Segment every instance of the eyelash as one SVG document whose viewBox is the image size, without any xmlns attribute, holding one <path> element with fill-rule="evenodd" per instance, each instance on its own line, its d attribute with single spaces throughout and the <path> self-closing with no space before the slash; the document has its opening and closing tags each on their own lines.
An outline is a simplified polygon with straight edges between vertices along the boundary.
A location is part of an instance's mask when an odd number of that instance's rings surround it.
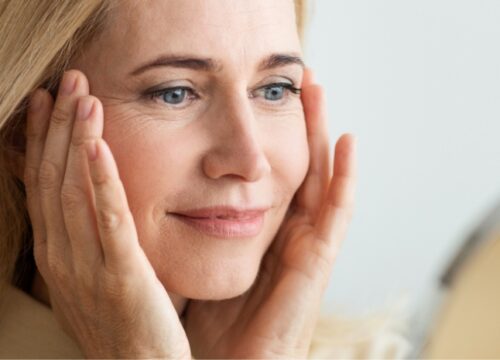
<svg viewBox="0 0 500 360">
<path fill-rule="evenodd" d="M 296 95 L 300 95 L 302 89 L 295 87 L 293 83 L 277 82 L 268 84 L 256 89 L 256 91 L 274 87 L 280 87 L 284 88 L 286 93 L 283 98 L 275 101 L 269 100 L 268 101 L 275 104 L 280 105 L 287 100 L 291 93 Z M 155 100 L 163 97 L 167 93 L 171 91 L 176 90 L 182 89 L 187 91 L 191 94 L 187 96 L 195 97 L 190 99 L 190 101 L 197 100 L 199 97 L 195 91 L 192 88 L 183 86 L 177 86 L 173 87 L 165 88 L 146 92 L 147 97 L 151 100 Z M 169 104 L 165 102 L 163 103 L 173 108 L 182 108 L 187 105 L 182 106 L 178 106 L 175 104 Z"/>
</svg>

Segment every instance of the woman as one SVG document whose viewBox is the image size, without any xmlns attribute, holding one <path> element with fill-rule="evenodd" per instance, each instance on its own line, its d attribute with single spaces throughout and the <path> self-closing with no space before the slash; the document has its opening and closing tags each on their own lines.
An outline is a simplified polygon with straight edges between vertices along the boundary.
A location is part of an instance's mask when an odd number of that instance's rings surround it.
<svg viewBox="0 0 500 360">
<path fill-rule="evenodd" d="M 303 1 L 278 0 L 238 1 L 231 0 L 149 1 L 44 1 L 4 1 L 0 3 L 1 67 L 0 117 L 2 133 L 2 263 L 3 290 L 11 283 L 17 284 L 32 241 L 36 271 L 26 288 L 32 297 L 51 307 L 55 317 L 86 357 L 240 358 L 304 357 L 308 354 L 321 300 L 352 213 L 355 177 L 355 140 L 349 133 L 337 140 L 332 176 L 323 91 L 304 66 L 299 35 L 303 22 Z"/>
</svg>

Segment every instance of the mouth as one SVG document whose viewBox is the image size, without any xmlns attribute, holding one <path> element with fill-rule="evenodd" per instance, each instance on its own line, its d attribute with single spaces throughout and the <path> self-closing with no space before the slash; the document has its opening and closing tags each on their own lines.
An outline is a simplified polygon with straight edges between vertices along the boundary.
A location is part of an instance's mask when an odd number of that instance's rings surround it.
<svg viewBox="0 0 500 360">
<path fill-rule="evenodd" d="M 215 207 L 185 211 L 177 213 L 174 212 L 170 213 L 173 217 L 197 231 L 209 236 L 219 238 L 249 238 L 254 237 L 260 233 L 262 229 L 267 208 L 240 209 L 231 207 Z"/>
</svg>

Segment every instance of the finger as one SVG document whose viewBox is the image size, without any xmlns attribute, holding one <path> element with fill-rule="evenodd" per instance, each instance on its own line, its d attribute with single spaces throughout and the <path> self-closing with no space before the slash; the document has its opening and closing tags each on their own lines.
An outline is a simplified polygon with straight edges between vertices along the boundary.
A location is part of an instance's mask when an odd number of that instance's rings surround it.
<svg viewBox="0 0 500 360">
<path fill-rule="evenodd" d="M 39 172 L 39 186 L 41 198 L 41 204 L 47 232 L 47 254 L 48 258 L 58 262 L 64 261 L 71 250 L 65 227 L 61 203 L 61 188 L 65 170 L 69 145 L 71 138 L 73 122 L 77 98 L 88 94 L 88 82 L 81 72 L 71 69 L 64 74 L 51 117 Z"/>
<path fill-rule="evenodd" d="M 321 241 L 325 241 L 335 253 L 337 252 L 341 242 L 344 237 L 353 212 L 356 180 L 356 142 L 354 136 L 350 134 L 343 134 L 336 143 L 335 153 L 334 172 L 329 188 L 327 200 L 323 204 L 315 230 L 316 237 Z"/>
<path fill-rule="evenodd" d="M 77 112 L 67 161 L 67 166 L 61 191 L 62 205 L 65 225 L 71 242 L 75 272 L 81 274 L 90 270 L 103 261 L 103 257 L 95 216 L 94 198 L 88 165 L 85 144 L 87 140 L 96 139 L 102 136 L 103 130 L 103 111 L 101 102 L 95 97 L 90 95 L 78 98 Z"/>
<path fill-rule="evenodd" d="M 89 166 L 95 197 L 96 216 L 100 240 L 103 248 L 105 266 L 114 270 L 119 270 L 122 274 L 130 265 L 130 269 L 134 269 L 132 260 L 134 256 L 141 252 L 136 229 L 132 214 L 129 207 L 124 187 L 120 179 L 117 166 L 109 147 L 102 138 L 86 142 L 86 147 L 88 156 Z"/>
<path fill-rule="evenodd" d="M 313 72 L 311 68 L 306 67 L 304 70 L 302 82 L 302 85 L 300 86 L 305 87 L 311 85 L 314 83 L 314 76 Z"/>
<path fill-rule="evenodd" d="M 39 169 L 43 152 L 44 144 L 49 125 L 50 114 L 52 113 L 53 101 L 49 93 L 43 89 L 37 89 L 32 96 L 27 114 L 26 140 L 25 167 L 23 176 L 26 193 L 26 201 L 33 232 L 33 237 L 34 255 L 41 272 L 44 273 L 44 265 L 46 245 L 46 231 L 40 203 L 38 184 L 38 179 Z"/>
<path fill-rule="evenodd" d="M 306 119 L 307 134 L 310 157 L 309 169 L 303 182 L 296 194 L 294 204 L 295 210 L 308 215 L 313 225 L 316 221 L 327 192 L 329 180 L 331 175 L 330 147 L 328 133 L 325 95 L 323 89 L 318 85 L 311 85 L 303 88 L 302 96 L 304 112 Z"/>
</svg>

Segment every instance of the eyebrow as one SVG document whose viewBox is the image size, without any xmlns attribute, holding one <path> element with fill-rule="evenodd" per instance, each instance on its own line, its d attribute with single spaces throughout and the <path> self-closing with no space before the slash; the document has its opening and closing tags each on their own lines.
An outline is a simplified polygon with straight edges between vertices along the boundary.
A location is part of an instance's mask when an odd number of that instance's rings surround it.
<svg viewBox="0 0 500 360">
<path fill-rule="evenodd" d="M 168 67 L 183 68 L 208 72 L 218 72 L 222 70 L 223 66 L 220 62 L 210 58 L 201 58 L 189 55 L 161 55 L 155 59 L 140 66 L 129 74 L 131 76 L 136 76 L 148 70 L 159 67 Z M 262 71 L 285 66 L 295 64 L 305 68 L 305 64 L 299 54 L 293 53 L 276 53 L 268 56 L 261 60 L 257 68 L 260 71 Z"/>
</svg>

